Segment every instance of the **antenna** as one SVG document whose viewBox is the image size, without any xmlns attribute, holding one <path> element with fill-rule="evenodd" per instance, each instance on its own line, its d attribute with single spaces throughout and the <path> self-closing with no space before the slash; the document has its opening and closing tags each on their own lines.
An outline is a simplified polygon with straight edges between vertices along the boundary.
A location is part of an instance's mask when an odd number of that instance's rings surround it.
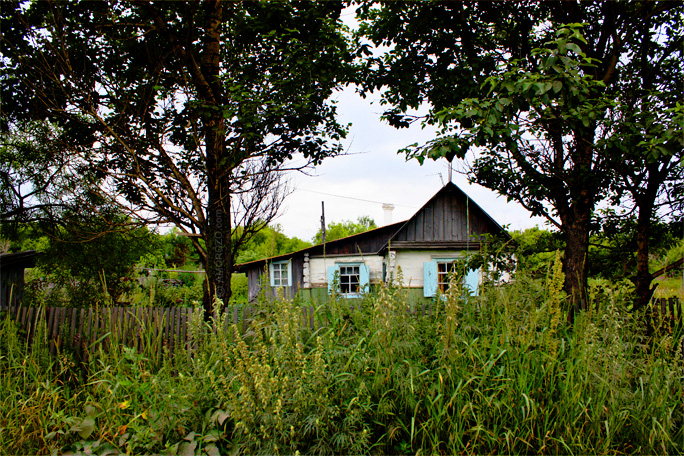
<svg viewBox="0 0 684 456">
<path fill-rule="evenodd" d="M 326 242 L 326 229 L 325 220 L 324 205 L 324 201 L 322 201 L 322 208 L 321 223 L 322 243 L 325 244 Z"/>
</svg>

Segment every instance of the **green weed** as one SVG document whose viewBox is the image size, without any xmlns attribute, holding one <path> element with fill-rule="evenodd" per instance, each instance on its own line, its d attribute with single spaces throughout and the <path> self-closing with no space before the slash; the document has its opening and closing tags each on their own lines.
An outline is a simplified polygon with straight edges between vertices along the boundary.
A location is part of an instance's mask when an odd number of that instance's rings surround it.
<svg viewBox="0 0 684 456">
<path fill-rule="evenodd" d="M 446 295 L 435 299 L 425 314 L 407 305 L 407 293 L 400 281 L 381 287 L 359 304 L 338 297 L 315 310 L 313 330 L 303 316 L 302 303 L 279 297 L 261 302 L 261 310 L 239 325 L 228 325 L 217 301 L 212 324 L 205 323 L 198 311 L 189 323 L 187 343 L 171 355 L 149 322 L 135 347 L 122 346 L 120 335 L 113 329 L 102 348 L 92 349 L 83 374 L 75 372 L 74 359 L 65 351 L 50 357 L 43 324 L 36 329 L 35 344 L 29 347 L 22 329 L 5 319 L 0 334 L 0 454 L 99 453 L 222 454 L 226 453 L 313 454 L 481 454 L 486 453 L 631 454 L 684 452 L 684 338 L 680 327 L 663 320 L 646 333 L 642 318 L 627 311 L 631 292 L 624 284 L 592 283 L 590 309 L 577 315 L 572 326 L 565 317 L 562 271 L 557 260 L 542 280 L 522 276 L 507 285 L 486 288 L 479 296 L 468 296 L 455 282 Z"/>
</svg>

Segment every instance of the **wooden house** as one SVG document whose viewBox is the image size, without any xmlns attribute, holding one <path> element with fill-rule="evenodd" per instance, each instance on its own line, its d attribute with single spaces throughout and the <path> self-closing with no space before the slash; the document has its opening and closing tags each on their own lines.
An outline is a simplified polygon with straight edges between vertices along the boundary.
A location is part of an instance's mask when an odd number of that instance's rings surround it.
<svg viewBox="0 0 684 456">
<path fill-rule="evenodd" d="M 357 298 L 377 284 L 395 278 L 400 267 L 404 286 L 408 287 L 410 299 L 432 298 L 448 287 L 447 276 L 455 260 L 478 250 L 485 234 L 509 236 L 500 225 L 451 181 L 440 190 L 409 220 L 388 225 L 359 234 L 313 246 L 293 253 L 237 265 L 236 270 L 247 274 L 250 301 L 255 300 L 260 293 L 274 294 L 280 289 L 284 296 L 291 297 L 298 293 L 304 299 L 323 301 L 334 291 L 345 298 Z M 464 282 L 476 293 L 481 280 L 480 271 L 468 271 Z"/>
<path fill-rule="evenodd" d="M 17 306 L 20 302 L 23 293 L 24 281 L 24 269 L 35 267 L 37 251 L 29 250 L 24 252 L 0 254 L 0 307 Z"/>
</svg>

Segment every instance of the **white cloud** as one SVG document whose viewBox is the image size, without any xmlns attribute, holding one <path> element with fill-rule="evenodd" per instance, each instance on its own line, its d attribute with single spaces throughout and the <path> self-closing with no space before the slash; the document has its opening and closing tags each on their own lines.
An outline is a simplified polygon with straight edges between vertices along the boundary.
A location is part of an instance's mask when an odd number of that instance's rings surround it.
<svg viewBox="0 0 684 456">
<path fill-rule="evenodd" d="M 404 156 L 396 154 L 398 150 L 413 143 L 423 144 L 435 136 L 434 129 L 421 129 L 420 125 L 413 125 L 409 128 L 398 130 L 380 121 L 382 106 L 370 99 L 363 99 L 355 93 L 353 88 L 348 88 L 338 94 L 338 112 L 342 123 L 352 123 L 348 137 L 343 143 L 348 155 L 328 159 L 315 169 L 313 177 L 294 172 L 288 176 L 295 188 L 293 193 L 286 199 L 276 223 L 281 224 L 286 235 L 310 240 L 320 227 L 321 201 L 325 202 L 326 222 L 339 222 L 343 220 L 354 220 L 363 215 L 369 215 L 380 225 L 384 218 L 382 203 L 394 203 L 393 221 L 407 220 L 439 190 L 447 179 L 448 167 L 446 160 L 434 161 L 427 159 L 422 167 L 416 160 L 406 161 Z M 452 180 L 498 222 L 503 225 L 510 225 L 510 229 L 520 229 L 543 224 L 543 219 L 537 217 L 531 219 L 529 213 L 518 204 L 506 202 L 506 198 L 480 186 L 468 184 L 464 175 L 454 172 Z"/>
</svg>

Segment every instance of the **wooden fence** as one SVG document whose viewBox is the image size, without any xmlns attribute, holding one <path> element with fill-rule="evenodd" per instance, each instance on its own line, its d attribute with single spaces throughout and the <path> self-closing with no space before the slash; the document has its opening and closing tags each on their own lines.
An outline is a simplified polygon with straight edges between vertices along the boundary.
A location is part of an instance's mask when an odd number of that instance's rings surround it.
<svg viewBox="0 0 684 456">
<path fill-rule="evenodd" d="M 198 320 L 202 320 L 202 310 L 176 307 L 104 307 L 95 309 L 48 307 L 43 308 L 25 307 L 0 308 L 9 313 L 9 317 L 18 324 L 25 334 L 25 340 L 31 347 L 40 330 L 48 344 L 50 353 L 54 355 L 59 350 L 69 349 L 87 354 L 101 345 L 106 349 L 112 343 L 141 349 L 145 343 L 149 346 L 155 341 L 159 351 L 167 350 L 170 354 L 189 343 L 189 323 L 194 316 Z M 247 329 L 250 317 L 260 309 L 255 307 L 245 306 L 235 306 L 226 310 L 225 331 L 234 325 L 243 334 Z M 301 307 L 301 322 L 304 327 L 314 328 L 315 307 Z M 44 329 L 38 327 L 41 322 L 45 323 Z"/>
<path fill-rule="evenodd" d="M 38 335 L 48 343 L 50 353 L 54 355 L 59 350 L 68 350 L 73 351 L 86 358 L 101 345 L 105 350 L 112 344 L 129 346 L 141 351 L 144 345 L 149 355 L 151 349 L 159 355 L 166 351 L 171 354 L 190 343 L 190 323 L 193 317 L 200 321 L 202 317 L 202 310 L 176 307 L 101 307 L 96 309 L 47 307 L 46 308 L 20 307 L 0 308 L 0 318 L 5 311 L 13 321 L 17 322 L 24 334 L 23 340 L 31 346 Z M 225 310 L 225 330 L 229 331 L 233 324 L 241 334 L 245 333 L 254 314 L 267 309 L 262 306 L 231 306 Z M 311 306 L 302 306 L 298 309 L 301 327 L 313 330 L 327 324 L 328 313 L 330 309 Z M 423 303 L 409 311 L 413 314 L 431 315 L 434 310 L 431 304 Z M 357 304 L 345 306 L 350 313 L 359 308 Z M 40 322 L 44 322 L 45 326 L 40 328 Z"/>
<path fill-rule="evenodd" d="M 673 326 L 680 325 L 684 323 L 682 304 L 679 299 L 675 297 L 669 298 L 659 298 L 652 300 L 647 311 L 655 321 L 669 320 L 669 321 Z"/>
<path fill-rule="evenodd" d="M 126 345 L 141 350 L 143 345 L 155 347 L 160 356 L 165 350 L 171 354 L 190 343 L 189 323 L 193 317 L 201 321 L 201 309 L 173 307 L 104 307 L 95 309 L 47 307 L 43 308 L 25 307 L 0 307 L 0 311 L 8 312 L 11 319 L 16 321 L 25 334 L 25 339 L 30 347 L 39 331 L 45 331 L 41 336 L 47 341 L 50 353 L 54 355 L 57 351 L 66 349 L 78 352 L 86 356 L 102 345 L 106 350 L 110 344 Z M 668 320 L 675 326 L 684 323 L 682 306 L 677 298 L 654 300 L 648 308 L 654 322 Z M 241 334 L 247 331 L 251 317 L 263 308 L 248 306 L 231 306 L 225 312 L 225 331 L 234 325 Z M 314 329 L 325 324 L 325 311 L 321 312 L 312 306 L 303 306 L 299 308 L 301 325 L 305 328 Z M 410 312 L 414 314 L 432 314 L 432 306 L 424 304 Z M 351 312 L 356 306 L 349 306 Z M 45 326 L 39 329 L 41 321 Z"/>
</svg>

